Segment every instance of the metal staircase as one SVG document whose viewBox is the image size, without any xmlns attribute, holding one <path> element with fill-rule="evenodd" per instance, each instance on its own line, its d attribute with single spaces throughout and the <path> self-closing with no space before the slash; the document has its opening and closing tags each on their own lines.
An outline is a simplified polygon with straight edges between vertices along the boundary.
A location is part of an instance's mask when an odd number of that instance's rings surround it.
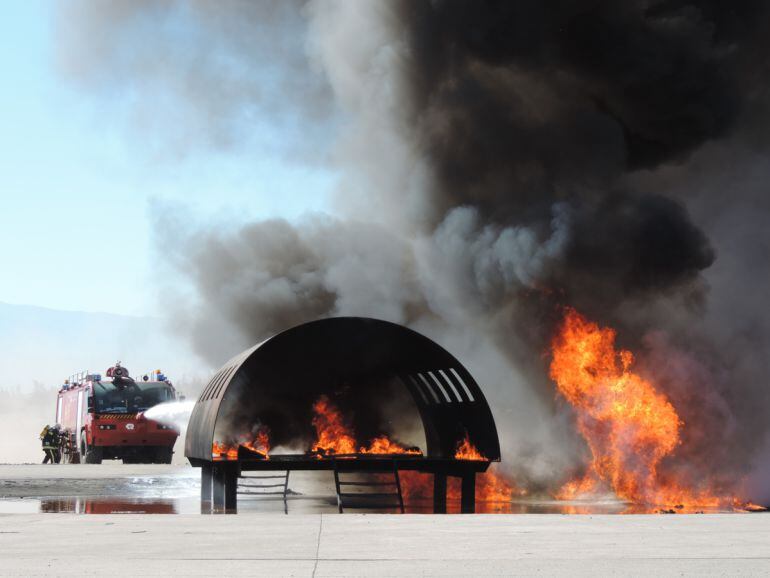
<svg viewBox="0 0 770 578">
<path fill-rule="evenodd" d="M 404 504 L 398 470 L 394 459 L 392 470 L 375 474 L 378 477 L 370 481 L 360 481 L 361 472 L 355 472 L 358 479 L 350 481 L 341 479 L 340 475 L 346 473 L 344 466 L 340 460 L 335 460 L 333 471 L 339 512 L 343 513 L 345 508 L 354 509 L 398 509 L 404 514 Z M 373 489 L 378 488 L 391 488 L 396 490 L 391 492 L 377 491 L 371 491 L 349 492 L 344 490 L 350 487 L 356 487 Z M 392 475 L 392 481 L 383 479 L 387 475 Z"/>
<path fill-rule="evenodd" d="M 286 470 L 284 474 L 268 475 L 246 475 L 242 474 L 238 481 L 238 488 L 237 493 L 241 495 L 264 496 L 282 496 L 284 507 L 284 513 L 288 515 L 288 509 L 287 496 L 290 471 Z"/>
</svg>

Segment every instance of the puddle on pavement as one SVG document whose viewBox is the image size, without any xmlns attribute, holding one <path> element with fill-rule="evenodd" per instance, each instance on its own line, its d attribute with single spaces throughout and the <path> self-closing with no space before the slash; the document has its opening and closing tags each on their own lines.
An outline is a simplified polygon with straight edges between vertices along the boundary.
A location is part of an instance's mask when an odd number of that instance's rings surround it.
<svg viewBox="0 0 770 578">
<path fill-rule="evenodd" d="M 83 479 L 69 479 L 59 478 L 0 480 L 0 514 L 19 513 L 120 514 L 200 514 L 200 479 L 196 472 L 172 476 L 127 476 L 123 478 Z M 477 513 L 492 514 L 647 514 L 660 512 L 661 508 L 636 506 L 610 499 L 604 500 L 564 502 L 523 498 L 510 502 L 477 502 Z M 286 506 L 287 514 L 338 513 L 333 487 L 326 478 L 294 476 Z M 285 513 L 283 500 L 280 496 L 271 498 L 239 495 L 238 513 Z M 413 499 L 405 503 L 406 513 L 421 514 L 432 514 L 432 499 Z M 447 513 L 460 513 L 460 501 L 451 499 L 447 503 Z M 366 513 L 394 513 L 395 510 L 354 510 Z M 690 511 L 672 509 L 671 513 L 695 513 Z"/>
<path fill-rule="evenodd" d="M 89 514 L 200 514 L 200 504 L 197 496 L 155 499 L 145 497 L 139 498 L 95 497 L 70 496 L 62 497 L 8 498 L 0 499 L 0 514 L 62 513 L 82 515 Z M 486 514 L 569 514 L 588 515 L 611 514 L 641 514 L 658 513 L 659 509 L 631 507 L 622 503 L 571 503 L 522 501 L 509 503 L 477 503 L 477 513 Z M 288 514 L 338 513 L 335 496 L 294 496 L 287 501 Z M 266 499 L 240 498 L 239 503 L 239 513 L 268 513 L 285 514 L 282 499 Z M 406 513 L 419 514 L 432 514 L 432 504 L 427 500 L 405 505 Z M 447 510 L 449 514 L 459 513 L 460 504 L 449 501 Z M 364 513 L 374 513 L 366 510 L 355 510 Z M 375 510 L 380 514 L 389 511 Z"/>
</svg>

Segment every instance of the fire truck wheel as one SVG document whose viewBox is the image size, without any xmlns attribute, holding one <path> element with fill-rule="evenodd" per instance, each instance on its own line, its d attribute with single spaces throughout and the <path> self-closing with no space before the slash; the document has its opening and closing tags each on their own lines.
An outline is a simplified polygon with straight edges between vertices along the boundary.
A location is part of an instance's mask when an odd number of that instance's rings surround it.
<svg viewBox="0 0 770 578">
<path fill-rule="evenodd" d="M 82 458 L 81 462 L 89 464 L 101 464 L 102 460 L 102 448 L 98 447 L 90 447 L 87 443 L 85 432 L 81 433 L 80 450 L 80 454 Z"/>
</svg>

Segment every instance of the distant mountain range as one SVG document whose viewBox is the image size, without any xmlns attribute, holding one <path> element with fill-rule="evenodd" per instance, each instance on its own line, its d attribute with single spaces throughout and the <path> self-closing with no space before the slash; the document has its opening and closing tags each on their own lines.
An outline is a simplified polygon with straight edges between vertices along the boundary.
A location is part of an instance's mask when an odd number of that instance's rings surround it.
<svg viewBox="0 0 770 578">
<path fill-rule="evenodd" d="M 68 375 L 81 371 L 103 372 L 118 359 L 135 374 L 161 369 L 173 379 L 196 379 L 210 370 L 191 353 L 186 340 L 172 336 L 159 319 L 111 314 L 63 311 L 34 306 L 0 303 L 0 388 L 19 387 L 23 389 L 31 388 L 35 383 L 50 385 L 60 384 Z"/>
</svg>

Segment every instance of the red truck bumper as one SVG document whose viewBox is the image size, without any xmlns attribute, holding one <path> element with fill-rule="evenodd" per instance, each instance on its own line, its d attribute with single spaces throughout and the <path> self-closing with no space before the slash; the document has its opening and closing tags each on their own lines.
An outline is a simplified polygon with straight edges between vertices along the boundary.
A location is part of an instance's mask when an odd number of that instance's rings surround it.
<svg viewBox="0 0 770 578">
<path fill-rule="evenodd" d="M 173 446 L 179 434 L 175 429 L 166 427 L 155 421 L 139 418 L 132 414 L 114 414 L 106 416 L 102 415 L 94 418 L 91 424 L 91 438 L 90 443 L 95 446 Z"/>
</svg>

